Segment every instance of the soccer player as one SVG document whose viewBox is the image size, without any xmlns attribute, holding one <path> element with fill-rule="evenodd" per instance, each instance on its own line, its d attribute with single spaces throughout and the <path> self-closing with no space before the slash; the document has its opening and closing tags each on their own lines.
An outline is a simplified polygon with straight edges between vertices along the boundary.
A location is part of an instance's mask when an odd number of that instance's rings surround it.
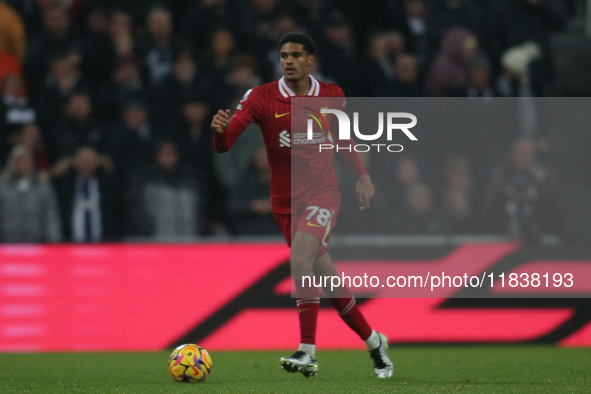
<svg viewBox="0 0 591 394">
<path fill-rule="evenodd" d="M 281 65 L 283 76 L 280 80 L 253 88 L 245 94 L 231 118 L 229 110 L 219 110 L 213 119 L 211 127 L 214 132 L 213 143 L 215 149 L 220 153 L 228 151 L 250 122 L 260 125 L 268 156 L 271 173 L 271 194 L 272 210 L 277 224 L 291 249 L 290 259 L 292 276 L 295 286 L 300 326 L 300 347 L 292 356 L 280 358 L 280 367 L 289 372 L 302 372 L 306 377 L 316 376 L 318 369 L 315 353 L 316 328 L 319 305 L 319 290 L 315 288 L 303 291 L 301 280 L 303 276 L 323 275 L 338 276 L 337 271 L 328 253 L 328 238 L 338 213 L 340 200 L 334 168 L 332 150 L 323 152 L 312 160 L 303 160 L 292 174 L 292 146 L 296 141 L 290 137 L 291 121 L 291 97 L 302 96 L 337 98 L 344 104 L 344 94 L 337 85 L 317 81 L 308 71 L 315 58 L 315 45 L 311 38 L 302 33 L 290 32 L 279 40 Z M 343 320 L 367 345 L 377 378 L 387 378 L 393 375 L 394 367 L 387 354 L 388 340 L 384 335 L 373 330 L 365 319 L 349 289 L 343 286 L 332 292 L 324 289 L 329 301 Z M 356 188 L 357 200 L 361 209 L 369 209 L 369 202 L 374 193 L 374 187 L 357 153 L 352 149 L 339 151 L 358 177 Z M 310 174 L 317 174 L 314 182 L 301 182 Z"/>
</svg>

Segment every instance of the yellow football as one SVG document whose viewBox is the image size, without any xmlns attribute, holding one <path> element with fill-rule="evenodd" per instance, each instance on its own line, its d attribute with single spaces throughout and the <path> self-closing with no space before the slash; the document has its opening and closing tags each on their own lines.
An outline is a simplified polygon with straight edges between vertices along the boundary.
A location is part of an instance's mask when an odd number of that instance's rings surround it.
<svg viewBox="0 0 591 394">
<path fill-rule="evenodd" d="M 177 347 L 170 355 L 168 365 L 170 373 L 174 380 L 181 382 L 197 383 L 204 382 L 210 374 L 212 366 L 212 359 L 206 349 L 194 344 L 184 344 Z"/>
</svg>

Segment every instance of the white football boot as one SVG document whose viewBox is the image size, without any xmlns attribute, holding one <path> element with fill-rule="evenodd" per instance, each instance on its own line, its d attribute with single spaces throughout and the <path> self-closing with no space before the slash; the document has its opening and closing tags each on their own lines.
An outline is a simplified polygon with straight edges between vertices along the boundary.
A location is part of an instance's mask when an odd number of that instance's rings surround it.
<svg viewBox="0 0 591 394">
<path fill-rule="evenodd" d="M 376 348 L 369 351 L 370 356 L 374 363 L 374 372 L 378 378 L 389 378 L 393 376 L 394 370 L 394 366 L 389 358 L 387 353 L 388 345 L 388 338 L 384 334 L 378 333 L 380 340 L 380 345 Z"/>
<path fill-rule="evenodd" d="M 314 377 L 316 376 L 318 371 L 318 367 L 316 359 L 311 357 L 308 353 L 298 350 L 292 356 L 288 357 L 281 357 L 280 362 L 281 368 L 291 373 L 300 372 L 307 378 L 311 376 Z"/>
</svg>

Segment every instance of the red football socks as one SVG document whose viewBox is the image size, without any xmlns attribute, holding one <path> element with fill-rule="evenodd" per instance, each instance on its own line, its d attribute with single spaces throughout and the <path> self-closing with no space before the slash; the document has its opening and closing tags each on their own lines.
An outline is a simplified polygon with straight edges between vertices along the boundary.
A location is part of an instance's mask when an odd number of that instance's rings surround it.
<svg viewBox="0 0 591 394">
<path fill-rule="evenodd" d="M 299 317 L 300 329 L 300 334 L 301 338 L 300 343 L 314 345 L 316 340 L 316 334 L 317 322 L 319 307 L 319 298 L 297 298 L 297 308 Z"/>
<path fill-rule="evenodd" d="M 347 288 L 343 288 L 338 298 L 328 298 L 328 300 L 338 313 L 342 320 L 364 341 L 368 339 L 372 333 L 372 329 L 361 312 L 356 302 L 354 297 Z"/>
<path fill-rule="evenodd" d="M 328 298 L 328 300 L 338 313 L 342 320 L 364 341 L 368 339 L 372 333 L 372 329 L 366 320 L 356 302 L 354 297 L 347 288 L 343 288 L 338 298 Z M 319 305 L 319 297 L 315 298 L 297 298 L 297 308 L 299 317 L 300 329 L 300 343 L 305 344 L 315 345 L 316 339 L 316 333 Z"/>
</svg>

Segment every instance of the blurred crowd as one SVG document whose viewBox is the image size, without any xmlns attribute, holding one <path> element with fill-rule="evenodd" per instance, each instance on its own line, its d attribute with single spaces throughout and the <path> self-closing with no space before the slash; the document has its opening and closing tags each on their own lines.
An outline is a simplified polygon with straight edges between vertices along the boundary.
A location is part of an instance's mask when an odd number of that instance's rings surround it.
<svg viewBox="0 0 591 394">
<path fill-rule="evenodd" d="M 281 77 L 276 41 L 284 34 L 295 29 L 309 33 L 320 47 L 312 72 L 321 81 L 338 83 L 349 97 L 529 97 L 551 95 L 556 73 L 549 36 L 565 28 L 575 0 L 377 0 L 368 2 L 325 0 L 129 0 L 0 0 L 0 169 L 0 242 L 96 242 L 148 237 L 161 240 L 222 234 L 239 235 L 279 234 L 272 217 L 269 198 L 269 167 L 259 134 L 248 129 L 231 152 L 214 156 L 209 125 L 213 111 L 234 107 L 247 89 Z M 515 133 L 511 148 L 502 153 L 488 179 L 476 181 L 469 157 L 443 153 L 440 161 L 422 169 L 418 158 L 403 154 L 392 164 L 395 180 L 388 183 L 401 202 L 396 204 L 398 223 L 383 232 L 414 233 L 459 233 L 490 232 L 537 238 L 541 233 L 561 231 L 555 176 L 537 156 L 541 145 L 536 136 Z M 355 221 L 340 217 L 341 231 L 355 231 Z M 363 154 L 367 167 L 371 167 L 371 156 Z"/>
</svg>

